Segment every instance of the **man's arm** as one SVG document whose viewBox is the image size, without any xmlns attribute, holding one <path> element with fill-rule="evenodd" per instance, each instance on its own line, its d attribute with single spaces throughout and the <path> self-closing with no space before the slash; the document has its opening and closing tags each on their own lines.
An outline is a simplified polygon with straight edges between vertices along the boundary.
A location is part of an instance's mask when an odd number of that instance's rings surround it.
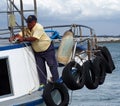
<svg viewBox="0 0 120 106">
<path fill-rule="evenodd" d="M 24 37 L 18 34 L 15 35 L 10 37 L 9 40 L 10 42 L 15 41 L 21 42 L 26 41 L 32 42 L 33 41 L 37 40 L 37 38 L 33 37 Z"/>
<path fill-rule="evenodd" d="M 31 42 L 37 40 L 37 38 L 33 37 L 25 37 L 24 36 L 23 41 L 30 41 Z"/>
</svg>

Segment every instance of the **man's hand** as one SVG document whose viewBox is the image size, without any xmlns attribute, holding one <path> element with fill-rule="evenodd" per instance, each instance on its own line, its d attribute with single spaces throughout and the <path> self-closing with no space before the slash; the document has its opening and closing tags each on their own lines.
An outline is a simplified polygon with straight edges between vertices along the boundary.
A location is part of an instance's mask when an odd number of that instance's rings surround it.
<svg viewBox="0 0 120 106">
<path fill-rule="evenodd" d="M 9 40 L 11 42 L 15 42 L 13 43 L 19 42 L 23 42 L 23 37 L 18 34 L 15 35 L 10 37 Z"/>
</svg>

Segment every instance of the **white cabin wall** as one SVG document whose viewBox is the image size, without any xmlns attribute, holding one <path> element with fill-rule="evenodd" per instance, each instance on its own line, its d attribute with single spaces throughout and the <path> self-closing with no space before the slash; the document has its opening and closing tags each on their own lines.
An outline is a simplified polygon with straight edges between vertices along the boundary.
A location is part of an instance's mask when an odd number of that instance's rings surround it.
<svg viewBox="0 0 120 106">
<path fill-rule="evenodd" d="M 25 48 L 11 49 L 12 50 L 1 51 L 0 54 L 0 58 L 7 57 L 8 57 L 9 62 L 10 72 L 12 83 L 13 92 L 13 96 L 7 97 L 9 98 L 4 98 L 0 99 L 0 101 L 6 100 L 11 98 L 12 99 L 17 97 L 22 96 L 26 94 L 30 93 L 34 91 L 39 88 L 39 83 L 37 71 L 35 61 L 34 56 L 32 52 L 32 48 L 31 50 L 29 46 L 29 51 L 27 46 L 27 48 L 23 47 Z"/>
<path fill-rule="evenodd" d="M 33 52 L 31 48 L 32 47 L 28 47 L 24 48 L 23 52 L 26 66 L 27 70 L 27 71 L 29 74 L 29 81 L 31 85 L 31 88 L 34 89 L 39 87 L 39 81 L 38 76 L 37 67 Z"/>
</svg>

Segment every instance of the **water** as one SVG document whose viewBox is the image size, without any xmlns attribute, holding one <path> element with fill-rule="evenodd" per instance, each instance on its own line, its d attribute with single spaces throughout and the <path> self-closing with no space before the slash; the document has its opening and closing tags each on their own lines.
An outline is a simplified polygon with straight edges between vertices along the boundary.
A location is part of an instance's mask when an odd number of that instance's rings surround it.
<svg viewBox="0 0 120 106">
<path fill-rule="evenodd" d="M 120 106 L 120 43 L 105 43 L 101 45 L 105 45 L 108 48 L 111 53 L 113 60 L 115 64 L 116 68 L 113 72 L 112 74 L 107 74 L 104 84 L 99 86 L 98 88 L 94 90 L 90 90 L 85 87 L 79 90 L 78 90 L 71 92 L 70 90 L 71 95 L 70 96 L 70 101 L 69 106 Z"/>
</svg>

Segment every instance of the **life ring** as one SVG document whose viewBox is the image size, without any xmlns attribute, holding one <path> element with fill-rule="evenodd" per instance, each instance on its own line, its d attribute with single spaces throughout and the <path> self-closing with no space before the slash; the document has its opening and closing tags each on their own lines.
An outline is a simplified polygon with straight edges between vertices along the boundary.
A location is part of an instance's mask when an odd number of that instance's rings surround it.
<svg viewBox="0 0 120 106">
<path fill-rule="evenodd" d="M 62 75 L 62 77 L 63 81 L 70 90 L 76 90 L 81 89 L 84 85 L 85 81 L 84 76 L 84 72 L 82 66 L 81 66 L 77 63 L 74 61 L 72 61 L 68 63 L 63 70 Z"/>
<path fill-rule="evenodd" d="M 85 72 L 85 84 L 88 89 L 96 89 L 98 87 L 99 83 L 100 69 L 98 67 L 99 64 L 98 63 L 96 57 L 93 61 L 93 62 L 90 60 L 89 60 L 84 63 L 83 64 L 83 69 Z"/>
<path fill-rule="evenodd" d="M 107 47 L 106 46 L 100 47 L 102 46 L 98 46 L 97 50 L 98 49 L 99 51 L 100 49 L 102 54 L 109 66 L 110 67 L 109 70 L 105 71 L 108 73 L 112 73 L 112 72 L 115 68 L 114 61 L 113 63 L 112 57 Z"/>
<path fill-rule="evenodd" d="M 68 106 L 69 100 L 69 94 L 67 89 L 63 83 L 59 83 L 55 82 L 56 83 L 48 83 L 45 87 L 43 93 L 43 98 L 47 106 Z M 52 96 L 52 92 L 58 91 L 59 92 L 59 96 L 62 96 L 60 97 L 61 99 L 61 100 L 59 104 L 55 103 L 55 102 Z M 59 97 L 54 97 L 57 98 Z"/>
</svg>

